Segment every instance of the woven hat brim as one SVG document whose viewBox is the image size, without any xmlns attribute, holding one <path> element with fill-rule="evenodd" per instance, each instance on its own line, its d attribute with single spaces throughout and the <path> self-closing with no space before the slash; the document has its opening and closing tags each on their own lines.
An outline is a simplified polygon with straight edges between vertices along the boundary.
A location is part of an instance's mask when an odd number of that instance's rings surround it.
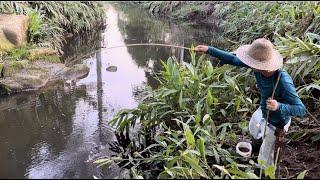
<svg viewBox="0 0 320 180">
<path fill-rule="evenodd" d="M 255 69 L 262 70 L 274 71 L 278 69 L 282 68 L 283 64 L 283 58 L 279 52 L 277 50 L 273 49 L 272 53 L 271 58 L 266 61 L 262 62 L 258 60 L 253 59 L 252 57 L 248 55 L 248 50 L 250 46 L 251 45 L 242 45 L 244 46 L 240 46 L 235 52 L 236 56 L 245 64 Z"/>
</svg>

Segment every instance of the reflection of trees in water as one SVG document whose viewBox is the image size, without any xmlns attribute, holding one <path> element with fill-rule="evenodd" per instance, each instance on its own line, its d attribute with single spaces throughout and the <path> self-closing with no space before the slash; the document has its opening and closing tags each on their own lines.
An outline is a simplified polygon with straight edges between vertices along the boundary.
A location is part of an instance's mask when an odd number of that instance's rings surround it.
<svg viewBox="0 0 320 180">
<path fill-rule="evenodd" d="M 183 25 L 177 25 L 177 23 L 172 23 L 168 21 L 159 20 L 151 17 L 144 9 L 137 8 L 136 6 L 132 7 L 130 4 L 122 3 L 119 5 L 114 6 L 119 13 L 118 18 L 118 26 L 126 44 L 137 43 L 156 43 L 178 45 L 189 47 L 193 44 L 195 45 L 200 44 L 209 44 L 213 43 L 214 45 L 219 47 L 223 46 L 224 39 L 219 34 L 217 31 L 213 31 L 205 27 L 194 27 Z M 182 59 L 187 62 L 190 61 L 189 51 L 181 49 L 155 46 L 138 46 L 134 47 L 128 47 L 128 51 L 131 55 L 136 64 L 140 67 L 148 68 L 151 60 L 153 65 L 151 68 L 155 72 L 159 72 L 161 65 L 160 60 L 166 60 L 171 56 L 176 56 L 178 60 Z M 156 82 L 150 73 L 150 71 L 146 71 L 147 82 L 156 86 Z"/>
<path fill-rule="evenodd" d="M 35 155 L 39 155 L 50 158 L 58 154 L 64 150 L 68 137 L 73 132 L 72 119 L 75 113 L 77 99 L 86 97 L 86 90 L 84 89 L 69 93 L 58 91 L 54 91 L 44 92 L 40 94 L 23 94 L 14 96 L 2 101 L 1 103 L 15 104 L 15 109 L 2 110 L 0 118 L 0 140 L 1 138 L 0 149 L 1 153 L 0 160 L 4 166 L 1 166 L 0 171 L 2 178 L 8 177 L 13 178 L 20 178 L 25 176 L 25 171 L 31 164 Z"/>
<path fill-rule="evenodd" d="M 189 47 L 193 44 L 211 44 L 211 42 L 220 43 L 223 39 L 217 31 L 213 31 L 205 27 L 194 27 L 183 25 L 179 25 L 166 21 L 157 20 L 156 18 L 151 18 L 149 14 L 142 9 L 132 6 L 128 4 L 122 3 L 121 7 L 117 6 L 116 5 L 116 9 L 121 12 L 121 16 L 118 17 L 118 25 L 120 30 L 122 34 L 125 38 L 125 43 L 158 43 L 180 45 Z M 181 49 L 162 47 L 143 46 L 143 48 L 137 47 L 128 48 L 129 53 L 130 53 L 136 62 L 138 66 L 146 66 L 148 60 L 151 59 L 159 60 L 160 59 L 166 60 L 169 56 L 174 55 L 181 58 Z M 183 52 L 184 57 L 188 57 L 188 51 Z M 214 45 L 220 46 L 219 44 Z"/>
<path fill-rule="evenodd" d="M 68 40 L 67 41 L 63 48 L 64 54 L 62 57 L 63 62 L 77 61 L 79 62 L 72 62 L 72 64 L 78 63 L 82 61 L 84 59 L 79 57 L 81 57 L 99 48 L 102 38 L 101 32 L 102 34 L 103 29 L 97 27 L 96 31 L 93 31 L 89 33 L 84 33 L 77 35 L 76 35 Z"/>
<path fill-rule="evenodd" d="M 102 72 L 101 57 L 101 52 L 97 52 L 96 54 L 97 66 L 96 64 L 97 76 L 97 94 L 98 112 L 98 120 L 99 118 L 98 125 L 98 131 L 99 137 L 100 139 L 104 138 L 102 136 L 101 130 L 103 118 L 102 112 L 103 114 L 103 96 L 102 79 L 102 75 L 101 70 Z"/>
</svg>

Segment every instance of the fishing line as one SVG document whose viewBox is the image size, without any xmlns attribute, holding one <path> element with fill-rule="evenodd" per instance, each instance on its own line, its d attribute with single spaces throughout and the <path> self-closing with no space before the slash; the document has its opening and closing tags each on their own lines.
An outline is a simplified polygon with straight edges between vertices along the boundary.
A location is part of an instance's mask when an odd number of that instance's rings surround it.
<svg viewBox="0 0 320 180">
<path fill-rule="evenodd" d="M 67 64 L 72 64 L 72 63 L 84 58 L 88 56 L 98 52 L 107 50 L 116 48 L 125 47 L 142 46 L 154 46 L 171 47 L 178 48 L 188 50 L 192 50 L 192 49 L 187 47 L 176 45 L 167 44 L 149 43 L 137 43 L 135 44 L 128 44 L 115 46 L 109 47 L 103 47 L 99 49 L 95 50 L 80 57 L 70 61 L 71 62 L 66 63 L 65 67 L 62 68 L 52 75 L 50 78 L 51 80 L 51 77 L 56 75 L 61 72 L 66 68 L 68 67 Z"/>
</svg>

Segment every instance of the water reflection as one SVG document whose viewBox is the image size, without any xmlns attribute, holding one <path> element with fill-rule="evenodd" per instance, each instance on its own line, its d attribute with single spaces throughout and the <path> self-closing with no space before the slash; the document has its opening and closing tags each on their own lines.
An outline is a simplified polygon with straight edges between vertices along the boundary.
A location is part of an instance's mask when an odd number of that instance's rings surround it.
<svg viewBox="0 0 320 180">
<path fill-rule="evenodd" d="M 15 178 L 24 177 L 26 168 L 27 170 L 30 163 L 32 166 L 41 162 L 45 162 L 56 156 L 66 148 L 66 142 L 73 130 L 72 123 L 69 118 L 74 114 L 77 96 L 86 97 L 85 90 L 79 90 L 76 94 L 72 93 L 66 93 L 62 91 L 37 93 L 29 93 L 1 99 L 1 103 L 0 107 L 4 107 L 7 104 L 11 104 L 17 107 L 3 110 L 1 110 L 0 122 L 1 152 L 1 158 L 0 158 L 2 165 L 0 169 L 0 174 L 2 178 L 6 177 Z"/>
<path fill-rule="evenodd" d="M 219 34 L 218 31 L 213 31 L 206 28 L 192 27 L 180 24 L 180 25 L 172 23 L 167 21 L 163 21 L 153 18 L 144 10 L 131 5 L 128 3 L 113 3 L 118 12 L 118 26 L 126 44 L 141 43 L 156 43 L 176 45 L 191 47 L 191 45 L 202 44 L 211 44 L 213 39 L 216 46 L 223 47 L 225 42 Z M 137 46 L 135 47 L 127 47 L 128 51 L 131 55 L 138 67 L 142 67 L 146 69 L 146 76 L 148 80 L 148 84 L 155 88 L 158 84 L 157 82 L 152 76 L 151 69 L 155 72 L 159 72 L 161 69 L 161 65 L 160 60 L 166 60 L 171 56 L 175 56 L 180 61 L 190 61 L 189 57 L 189 52 L 184 49 L 155 46 Z M 109 48 L 112 44 L 108 44 Z"/>
<path fill-rule="evenodd" d="M 86 32 L 78 35 L 76 34 L 65 41 L 68 43 L 64 44 L 62 51 L 64 52 L 64 53 L 61 58 L 63 63 L 64 61 L 68 67 L 69 66 L 78 63 L 82 63 L 84 56 L 85 56 L 98 49 L 101 47 L 100 43 L 102 39 L 103 28 L 96 28 L 95 31 L 90 32 Z"/>
</svg>

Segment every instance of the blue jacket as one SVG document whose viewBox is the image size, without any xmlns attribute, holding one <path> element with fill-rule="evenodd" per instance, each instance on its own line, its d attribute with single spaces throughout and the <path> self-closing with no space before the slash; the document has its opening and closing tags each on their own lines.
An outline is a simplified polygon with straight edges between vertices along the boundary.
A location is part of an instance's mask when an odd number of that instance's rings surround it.
<svg viewBox="0 0 320 180">
<path fill-rule="evenodd" d="M 280 69 L 276 71 L 279 73 L 275 73 L 270 77 L 266 77 L 259 72 L 254 72 L 258 88 L 260 89 L 261 95 L 260 104 L 264 117 L 266 118 L 267 111 L 266 106 L 266 100 L 272 96 L 273 89 L 276 83 L 277 77 L 280 72 L 281 77 L 277 88 L 275 92 L 274 99 L 278 101 L 279 105 L 278 110 L 274 111 L 269 110 L 269 123 L 279 128 L 283 128 L 288 122 L 291 116 L 304 116 L 306 112 L 306 108 L 297 94 L 293 81 L 291 77 L 285 70 Z M 214 57 L 218 58 L 221 62 L 221 64 L 228 64 L 237 66 L 251 68 L 245 64 L 235 55 L 225 51 L 210 46 L 207 53 Z"/>
</svg>

